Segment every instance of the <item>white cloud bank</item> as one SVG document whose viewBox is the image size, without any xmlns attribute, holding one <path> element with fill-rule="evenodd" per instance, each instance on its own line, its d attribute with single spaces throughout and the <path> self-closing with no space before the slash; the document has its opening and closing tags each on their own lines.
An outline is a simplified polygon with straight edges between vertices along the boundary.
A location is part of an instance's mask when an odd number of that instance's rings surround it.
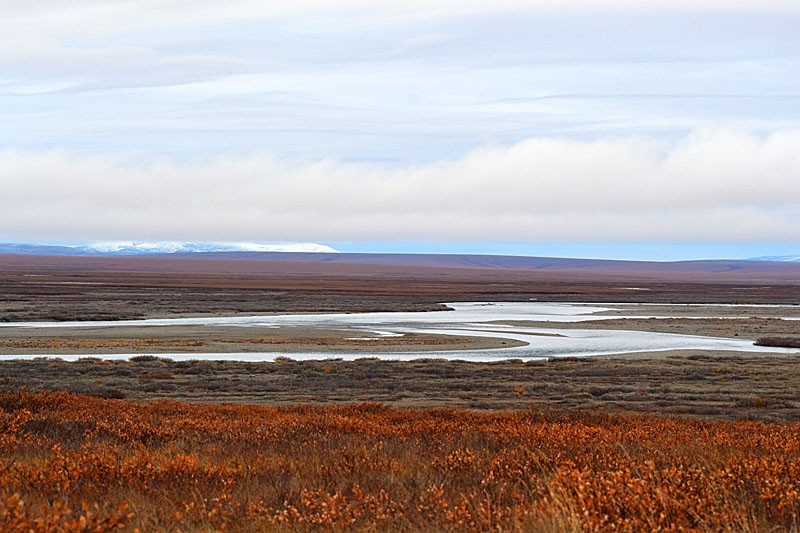
<svg viewBox="0 0 800 533">
<path fill-rule="evenodd" d="M 509 147 L 484 147 L 452 162 L 402 168 L 380 165 L 279 159 L 266 154 L 179 162 L 163 159 L 136 165 L 122 159 L 61 151 L 0 151 L 0 240 L 58 241 L 133 239 L 145 240 L 286 241 L 432 240 L 501 241 L 575 240 L 588 241 L 799 241 L 800 233 L 800 130 L 786 129 L 761 137 L 730 129 L 699 131 L 674 144 L 641 138 L 589 141 L 534 137 Z"/>
</svg>

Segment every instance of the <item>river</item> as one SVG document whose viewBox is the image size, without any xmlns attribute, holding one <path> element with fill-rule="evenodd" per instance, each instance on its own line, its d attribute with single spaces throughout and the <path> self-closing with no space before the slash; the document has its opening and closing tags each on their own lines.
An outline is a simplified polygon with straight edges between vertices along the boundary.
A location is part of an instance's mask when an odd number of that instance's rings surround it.
<svg viewBox="0 0 800 533">
<path fill-rule="evenodd" d="M 607 304 L 578 304 L 531 302 L 471 302 L 447 304 L 455 310 L 446 312 L 368 313 L 174 318 L 125 321 L 5 323 L 0 326 L 66 328 L 134 326 L 138 325 L 161 326 L 197 325 L 251 327 L 307 326 L 353 329 L 356 336 L 360 331 L 386 336 L 397 336 L 409 333 L 422 333 L 500 337 L 527 342 L 525 346 L 483 350 L 387 353 L 369 353 L 369 357 L 406 360 L 431 357 L 479 361 L 489 361 L 513 358 L 534 359 L 570 356 L 588 356 L 676 350 L 723 350 L 796 354 L 797 350 L 754 346 L 752 340 L 635 331 L 591 329 L 558 329 L 558 323 L 615 318 L 640 318 L 650 316 L 635 314 L 636 306 Z M 341 358 L 350 359 L 363 358 L 366 354 L 318 353 L 192 353 L 158 354 L 175 359 L 226 359 L 256 361 L 269 361 L 279 357 L 298 359 Z M 684 306 L 696 314 L 699 308 L 705 317 L 730 316 L 730 306 Z M 553 326 L 545 328 L 503 324 L 512 321 L 547 321 Z M 132 354 L 93 354 L 92 356 L 112 359 L 127 358 Z M 783 317 L 782 307 L 769 307 L 771 316 Z M 797 319 L 795 308 L 785 308 L 786 318 Z M 669 305 L 670 310 L 684 311 L 683 306 Z M 80 356 L 53 355 L 65 359 L 74 359 Z M 17 356 L 0 356 L 5 360 L 29 356 Z M 726 309 L 725 313 L 714 314 L 715 309 Z M 630 315 L 620 312 L 631 311 Z"/>
</svg>

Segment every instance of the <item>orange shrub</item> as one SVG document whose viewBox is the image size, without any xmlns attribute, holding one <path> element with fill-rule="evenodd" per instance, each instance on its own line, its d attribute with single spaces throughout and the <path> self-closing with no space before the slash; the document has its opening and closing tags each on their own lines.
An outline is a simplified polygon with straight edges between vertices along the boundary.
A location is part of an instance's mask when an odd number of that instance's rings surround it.
<svg viewBox="0 0 800 533">
<path fill-rule="evenodd" d="M 306 405 L 284 408 L 111 400 L 61 393 L 19 391 L 0 395 L 0 531 L 154 531 L 302 531 L 391 530 L 418 531 L 726 531 L 797 530 L 800 510 L 800 423 L 710 422 L 595 414 L 549 415 L 531 411 L 484 413 L 438 409 L 395 409 L 376 404 L 325 407 Z"/>
</svg>

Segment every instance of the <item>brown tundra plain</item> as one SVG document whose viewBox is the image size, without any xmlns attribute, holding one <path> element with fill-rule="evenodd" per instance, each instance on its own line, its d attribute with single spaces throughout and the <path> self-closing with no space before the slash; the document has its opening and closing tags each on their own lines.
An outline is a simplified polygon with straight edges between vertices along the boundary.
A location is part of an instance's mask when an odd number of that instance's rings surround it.
<svg viewBox="0 0 800 533">
<path fill-rule="evenodd" d="M 482 364 L 432 359 L 412 362 L 365 360 L 255 363 L 200 361 L 177 362 L 150 356 L 115 362 L 90 357 L 89 348 L 142 345 L 147 353 L 232 340 L 249 345 L 253 339 L 229 338 L 229 330 L 199 341 L 187 332 L 158 339 L 146 331 L 125 337 L 99 330 L 37 336 L 5 329 L 0 368 L 0 531 L 405 531 L 727 531 L 800 531 L 800 435 L 797 356 L 700 353 Z M 232 259 L 56 258 L 0 256 L 0 320 L 11 322 L 332 311 L 440 310 L 453 301 L 593 301 L 597 302 L 795 304 L 800 300 L 800 268 L 791 265 L 711 264 L 637 265 L 554 263 L 482 265 L 472 258 L 416 266 L 301 262 Z M 718 320 L 680 319 L 621 321 L 617 327 L 756 339 L 778 336 L 783 347 L 800 337 L 796 321 L 747 317 Z M 82 360 L 12 359 L 58 348 L 62 354 L 85 350 Z M 441 340 L 417 339 L 435 347 Z"/>
</svg>

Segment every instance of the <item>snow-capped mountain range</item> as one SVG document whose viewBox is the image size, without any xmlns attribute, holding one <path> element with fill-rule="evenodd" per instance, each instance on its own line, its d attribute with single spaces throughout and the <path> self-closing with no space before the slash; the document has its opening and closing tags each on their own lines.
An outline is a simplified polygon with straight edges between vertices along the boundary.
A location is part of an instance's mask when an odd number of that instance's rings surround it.
<svg viewBox="0 0 800 533">
<path fill-rule="evenodd" d="M 280 252 L 303 253 L 338 253 L 338 251 L 328 246 L 314 243 L 289 243 L 271 244 L 247 242 L 237 242 L 233 243 L 213 242 L 159 241 L 154 242 L 142 241 L 110 241 L 73 245 L 4 244 L 0 243 L 0 253 L 44 254 L 59 255 L 131 255 L 164 254 L 208 253 L 219 252 Z"/>
<path fill-rule="evenodd" d="M 294 243 L 268 244 L 248 242 L 235 242 L 231 243 L 207 242 L 163 241 L 152 242 L 130 241 L 114 241 L 110 242 L 100 242 L 77 246 L 80 250 L 92 253 L 105 254 L 147 254 L 229 252 L 255 252 L 336 253 L 337 251 L 331 247 L 314 243 Z"/>
</svg>

